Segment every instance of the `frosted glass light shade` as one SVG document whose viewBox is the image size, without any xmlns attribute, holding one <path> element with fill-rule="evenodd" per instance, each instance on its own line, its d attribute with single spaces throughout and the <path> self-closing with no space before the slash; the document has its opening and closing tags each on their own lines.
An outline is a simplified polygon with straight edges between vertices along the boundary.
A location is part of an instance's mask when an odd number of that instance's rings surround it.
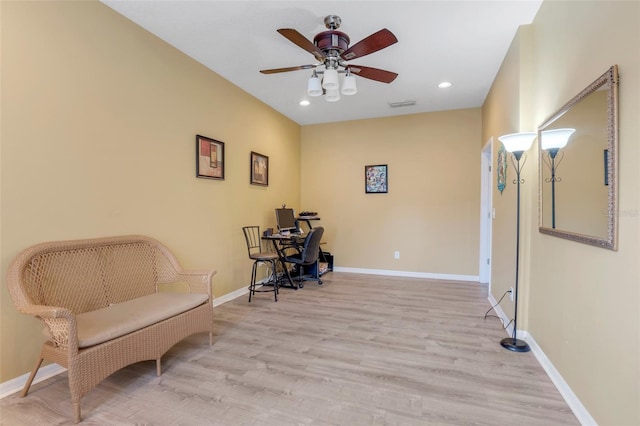
<svg viewBox="0 0 640 426">
<path fill-rule="evenodd" d="M 340 94 L 339 90 L 335 89 L 336 90 L 327 90 L 325 97 L 326 101 L 329 102 L 336 102 L 340 100 Z"/>
<path fill-rule="evenodd" d="M 541 132 L 541 147 L 543 150 L 556 149 L 560 149 L 566 146 L 571 136 L 575 131 L 575 129 L 569 128 L 562 128 L 560 129 L 556 129 L 544 131 Z"/>
<path fill-rule="evenodd" d="M 511 152 L 518 152 L 527 151 L 531 146 L 534 140 L 537 135 L 535 132 L 526 132 L 522 133 L 517 133 L 500 136 L 498 139 L 502 142 L 504 146 L 506 151 Z"/>
<path fill-rule="evenodd" d="M 323 92 L 321 85 L 320 79 L 315 75 L 311 77 L 310 77 L 308 81 L 308 87 L 307 91 L 308 95 L 314 97 L 321 96 Z"/>
<path fill-rule="evenodd" d="M 338 90 L 339 87 L 338 74 L 337 70 L 333 69 L 327 69 L 324 73 L 324 77 L 322 87 L 327 90 Z"/>
<path fill-rule="evenodd" d="M 344 77 L 342 86 L 341 93 L 348 96 L 355 95 L 357 92 L 356 81 L 355 76 L 348 74 L 348 75 Z"/>
</svg>

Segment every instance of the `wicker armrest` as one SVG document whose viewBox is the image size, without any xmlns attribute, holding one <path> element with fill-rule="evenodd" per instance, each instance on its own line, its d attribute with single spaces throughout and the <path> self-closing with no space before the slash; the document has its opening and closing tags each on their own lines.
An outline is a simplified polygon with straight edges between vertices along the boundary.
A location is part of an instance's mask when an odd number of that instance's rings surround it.
<svg viewBox="0 0 640 426">
<path fill-rule="evenodd" d="M 70 320 L 74 315 L 69 309 L 61 307 L 38 305 L 23 305 L 19 307 L 19 311 L 23 313 L 39 317 L 43 319 L 48 318 L 65 318 Z"/>
<path fill-rule="evenodd" d="M 211 296 L 212 294 L 211 286 L 212 278 L 217 272 L 216 270 L 197 270 L 192 271 L 177 271 L 177 280 L 186 282 L 189 286 L 189 291 L 192 293 L 202 293 Z"/>
<path fill-rule="evenodd" d="M 77 328 L 77 323 L 76 316 L 71 310 L 61 307 L 37 305 L 24 305 L 19 308 L 20 312 L 34 316 L 42 320 L 46 326 L 46 333 L 55 346 L 62 347 L 69 347 L 76 351 L 78 347 Z"/>
</svg>

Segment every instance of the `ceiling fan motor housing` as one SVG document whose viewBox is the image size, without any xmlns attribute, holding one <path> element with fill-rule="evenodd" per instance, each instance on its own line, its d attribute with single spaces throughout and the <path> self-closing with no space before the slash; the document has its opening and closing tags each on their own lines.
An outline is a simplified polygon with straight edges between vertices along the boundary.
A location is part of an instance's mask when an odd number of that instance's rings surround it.
<svg viewBox="0 0 640 426">
<path fill-rule="evenodd" d="M 346 49 L 347 51 L 350 41 L 348 35 L 342 32 L 333 30 L 328 30 L 330 31 L 325 31 L 318 34 L 314 37 L 314 44 L 326 54 L 332 50 L 337 51 L 338 55 L 342 54 Z"/>
</svg>

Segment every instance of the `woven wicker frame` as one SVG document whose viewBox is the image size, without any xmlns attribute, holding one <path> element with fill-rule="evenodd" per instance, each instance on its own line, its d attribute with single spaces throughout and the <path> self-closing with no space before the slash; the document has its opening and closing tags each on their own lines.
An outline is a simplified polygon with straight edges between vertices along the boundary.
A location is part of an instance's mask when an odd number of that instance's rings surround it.
<svg viewBox="0 0 640 426">
<path fill-rule="evenodd" d="M 211 280 L 217 271 L 183 271 L 174 255 L 163 245 L 155 239 L 143 236 L 124 236 L 82 240 L 49 242 L 27 248 L 11 262 L 8 272 L 8 290 L 19 312 L 36 316 L 45 323 L 51 341 L 44 342 L 41 353 L 21 394 L 25 397 L 43 360 L 54 362 L 68 369 L 68 377 L 75 422 L 81 421 L 80 399 L 102 380 L 123 367 L 144 360 L 156 360 L 156 374 L 161 375 L 161 356 L 179 341 L 194 333 L 207 332 L 212 345 L 213 319 Z M 75 315 L 157 292 L 161 283 L 186 283 L 190 293 L 208 294 L 208 303 L 121 337 L 79 350 Z"/>
</svg>

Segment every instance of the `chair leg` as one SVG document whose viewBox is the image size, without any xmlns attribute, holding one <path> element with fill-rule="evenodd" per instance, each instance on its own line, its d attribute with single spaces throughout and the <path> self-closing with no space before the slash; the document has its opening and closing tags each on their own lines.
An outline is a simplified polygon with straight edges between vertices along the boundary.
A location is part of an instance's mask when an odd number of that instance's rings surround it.
<svg viewBox="0 0 640 426">
<path fill-rule="evenodd" d="M 278 282 L 276 266 L 275 260 L 271 260 L 272 273 L 272 277 L 274 289 L 274 296 L 276 303 L 278 299 L 279 298 L 277 298 L 279 290 L 278 286 Z"/>
<path fill-rule="evenodd" d="M 321 285 L 323 284 L 320 278 L 320 264 L 319 260 L 320 259 L 316 260 L 316 279 L 319 285 Z"/>
<path fill-rule="evenodd" d="M 304 266 L 301 264 L 299 264 L 298 267 L 298 288 L 303 288 L 304 286 L 303 272 Z"/>
<path fill-rule="evenodd" d="M 249 302 L 251 302 L 252 295 L 255 295 L 255 284 L 257 268 L 257 261 L 253 263 L 251 281 L 249 288 Z"/>
<path fill-rule="evenodd" d="M 304 288 L 304 281 L 316 281 L 320 285 L 324 284 L 320 278 L 320 267 L 319 262 L 320 261 L 316 260 L 315 265 L 315 273 L 303 274 L 303 270 L 305 265 L 297 265 L 298 269 L 298 279 L 297 277 L 298 284 L 298 288 Z M 306 265 L 308 267 L 315 264 L 311 263 L 313 264 Z"/>
<path fill-rule="evenodd" d="M 39 358 L 34 367 L 20 395 L 21 397 L 25 397 L 26 396 L 35 377 L 41 365 L 44 360 L 43 358 Z"/>
<path fill-rule="evenodd" d="M 79 423 L 82 419 L 81 414 L 81 410 L 80 403 L 78 400 L 77 402 L 73 401 L 72 404 L 74 418 L 73 422 L 75 424 Z"/>
</svg>

